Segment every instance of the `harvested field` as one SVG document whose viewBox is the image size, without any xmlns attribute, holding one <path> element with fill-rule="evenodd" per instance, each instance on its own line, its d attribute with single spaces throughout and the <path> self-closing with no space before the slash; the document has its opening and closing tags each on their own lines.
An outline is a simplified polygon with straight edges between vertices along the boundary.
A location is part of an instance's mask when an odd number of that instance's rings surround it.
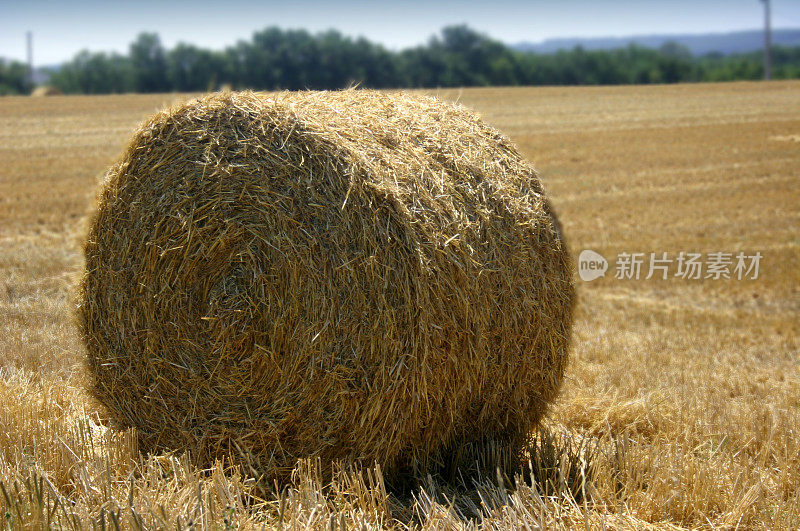
<svg viewBox="0 0 800 531">
<path fill-rule="evenodd" d="M 800 524 L 800 267 L 800 143 L 800 84 L 794 82 L 634 87 L 480 89 L 438 92 L 442 98 L 462 101 L 511 138 L 536 167 L 563 226 L 574 260 L 583 249 L 592 249 L 611 261 L 621 253 L 762 253 L 758 279 L 615 279 L 613 263 L 603 279 L 579 281 L 571 360 L 562 393 L 534 443 L 529 472 L 516 487 L 512 478 L 487 477 L 466 486 L 434 476 L 409 494 L 387 491 L 378 470 L 341 470 L 331 485 L 321 485 L 315 462 L 297 468 L 292 489 L 256 500 L 247 473 L 224 461 L 201 471 L 175 453 L 140 459 L 132 435 L 109 430 L 84 388 L 87 376 L 70 290 L 82 268 L 80 243 L 84 217 L 102 173 L 118 155 L 138 123 L 181 96 L 2 98 L 0 102 L 0 395 L 0 477 L 7 494 L 0 502 L 8 526 L 58 521 L 63 527 L 105 525 L 187 527 L 189 522 L 257 528 L 285 523 L 324 529 L 336 525 L 517 528 L 521 526 L 641 528 L 797 528 Z"/>
</svg>

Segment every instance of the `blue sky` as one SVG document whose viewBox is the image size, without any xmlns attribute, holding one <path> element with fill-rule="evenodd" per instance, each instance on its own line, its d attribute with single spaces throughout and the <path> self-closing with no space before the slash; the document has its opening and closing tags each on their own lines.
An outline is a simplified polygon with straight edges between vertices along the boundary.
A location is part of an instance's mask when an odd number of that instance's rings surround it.
<svg viewBox="0 0 800 531">
<path fill-rule="evenodd" d="M 605 1 L 567 0 L 558 1 L 520 0 L 451 1 L 417 0 L 388 2 L 341 0 L 337 1 L 205 0 L 143 0 L 135 1 L 94 0 L 79 2 L 38 0 L 0 0 L 0 56 L 22 60 L 25 56 L 25 31 L 34 32 L 34 60 L 36 65 L 54 64 L 70 58 L 81 49 L 125 52 L 131 42 L 140 31 L 157 31 L 168 48 L 181 40 L 209 48 L 220 49 L 250 35 L 256 30 L 272 25 L 288 28 L 305 28 L 312 31 L 335 28 L 351 36 L 361 35 L 395 50 L 422 43 L 445 25 L 465 23 L 504 42 L 537 41 L 555 37 L 621 36 L 658 33 L 699 33 L 761 28 L 764 6 L 757 0 L 674 0 L 670 1 L 632 0 Z M 800 27 L 800 3 L 796 0 L 773 0 L 773 27 Z"/>
</svg>

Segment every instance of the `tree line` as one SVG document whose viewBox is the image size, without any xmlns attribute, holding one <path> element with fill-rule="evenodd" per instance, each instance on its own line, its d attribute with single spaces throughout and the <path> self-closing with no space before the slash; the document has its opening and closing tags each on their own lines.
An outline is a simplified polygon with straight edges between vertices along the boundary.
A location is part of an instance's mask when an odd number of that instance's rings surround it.
<svg viewBox="0 0 800 531">
<path fill-rule="evenodd" d="M 741 80 L 755 80 L 763 77 L 763 53 L 759 52 L 732 55 L 712 54 L 694 56 L 684 47 L 671 42 L 655 50 L 634 45 L 614 50 L 589 51 L 579 47 L 550 54 L 517 51 L 464 25 L 447 27 L 423 45 L 394 52 L 364 38 L 351 38 L 334 30 L 313 34 L 303 30 L 267 28 L 223 50 L 210 50 L 184 43 L 167 50 L 156 33 L 141 33 L 131 45 L 127 54 L 83 51 L 51 73 L 49 83 L 66 93 L 188 92 L 213 90 L 223 86 L 264 90 L 281 89 L 335 89 L 355 85 L 376 88 L 475 86 L 635 84 Z M 800 47 L 776 47 L 772 48 L 773 78 L 800 78 Z M 0 62 L 0 93 L 25 93 L 31 90 L 25 65 Z"/>
</svg>

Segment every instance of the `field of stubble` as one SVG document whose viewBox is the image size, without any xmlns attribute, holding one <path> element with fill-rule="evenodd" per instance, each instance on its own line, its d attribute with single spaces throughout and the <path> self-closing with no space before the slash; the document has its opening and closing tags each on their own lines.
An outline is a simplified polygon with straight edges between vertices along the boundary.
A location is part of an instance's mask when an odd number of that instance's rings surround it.
<svg viewBox="0 0 800 531">
<path fill-rule="evenodd" d="M 443 99 L 458 99 L 510 136 L 537 168 L 559 214 L 573 255 L 590 248 L 612 261 L 606 276 L 592 282 L 578 281 L 579 301 L 568 381 L 541 434 L 529 467 L 538 470 L 536 481 L 485 478 L 460 486 L 431 479 L 408 496 L 387 493 L 378 471 L 345 469 L 332 484 L 321 485 L 312 463 L 299 466 L 293 486 L 273 495 L 259 496 L 253 482 L 227 462 L 205 471 L 192 468 L 181 455 L 139 457 L 129 434 L 108 431 L 84 391 L 83 351 L 72 317 L 71 286 L 81 266 L 80 233 L 99 176 L 120 152 L 135 126 L 150 113 L 181 96 L 0 98 L 0 477 L 0 521 L 4 527 L 242 527 L 346 528 L 368 526 L 442 528 L 596 527 L 621 528 L 800 528 L 800 101 L 800 82 L 645 87 L 476 89 L 438 92 Z M 758 279 L 683 279 L 670 271 L 669 279 L 615 279 L 614 262 L 619 253 L 712 253 L 762 253 Z"/>
</svg>

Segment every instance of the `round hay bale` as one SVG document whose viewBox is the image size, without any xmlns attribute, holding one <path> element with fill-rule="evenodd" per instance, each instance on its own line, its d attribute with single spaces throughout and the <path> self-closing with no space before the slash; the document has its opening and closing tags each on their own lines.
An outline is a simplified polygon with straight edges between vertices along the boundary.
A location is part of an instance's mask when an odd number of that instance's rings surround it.
<svg viewBox="0 0 800 531">
<path fill-rule="evenodd" d="M 275 477 L 288 473 L 302 456 L 377 462 L 385 468 L 424 466 L 456 442 L 496 438 L 520 447 L 558 392 L 567 357 L 573 302 L 571 261 L 537 175 L 506 138 L 463 107 L 420 96 L 350 90 L 270 94 L 219 93 L 160 112 L 141 127 L 118 163 L 107 174 L 85 246 L 86 269 L 81 282 L 79 313 L 93 381 L 92 391 L 118 427 L 136 427 L 142 450 L 188 449 L 200 463 L 222 455 L 245 456 L 257 471 Z"/>
<path fill-rule="evenodd" d="M 36 97 L 55 96 L 62 95 L 62 91 L 56 87 L 52 86 L 45 85 L 41 85 L 36 87 L 31 94 L 32 97 Z"/>
</svg>

